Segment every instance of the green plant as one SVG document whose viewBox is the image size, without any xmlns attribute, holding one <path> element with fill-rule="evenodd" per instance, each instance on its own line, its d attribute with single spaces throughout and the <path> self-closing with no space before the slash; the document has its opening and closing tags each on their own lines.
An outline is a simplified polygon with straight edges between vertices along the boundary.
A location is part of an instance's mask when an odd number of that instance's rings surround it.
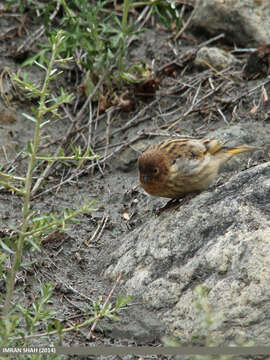
<svg viewBox="0 0 270 360">
<path fill-rule="evenodd" d="M 86 309 L 86 314 L 94 316 L 95 318 L 100 320 L 104 318 L 107 318 L 114 321 L 119 321 L 120 319 L 117 315 L 116 313 L 121 309 L 127 305 L 127 303 L 131 301 L 131 297 L 126 297 L 126 298 L 120 295 L 116 298 L 116 302 L 114 306 L 113 304 L 108 302 L 105 306 L 103 305 L 102 305 L 101 301 L 92 302 Z"/>
<path fill-rule="evenodd" d="M 175 1 L 163 0 L 147 1 L 137 2 L 129 0 L 124 0 L 123 5 L 122 20 L 114 11 L 108 11 L 109 1 L 99 0 L 95 2 L 90 2 L 87 0 L 72 0 L 68 2 L 65 0 L 58 0 L 64 11 L 63 15 L 60 20 L 60 25 L 63 30 L 66 40 L 62 50 L 62 56 L 70 56 L 76 54 L 76 60 L 78 65 L 85 69 L 90 70 L 85 80 L 86 94 L 88 96 L 94 88 L 98 80 L 112 62 L 116 69 L 116 72 L 109 72 L 105 79 L 105 83 L 108 88 L 119 87 L 124 82 L 128 82 L 136 75 L 132 72 L 133 68 L 128 63 L 125 57 L 128 41 L 131 36 L 139 34 L 140 31 L 136 31 L 134 23 L 129 24 L 128 20 L 130 9 L 143 6 L 148 5 L 153 14 L 157 14 L 164 25 L 171 29 L 172 22 L 179 27 L 181 26 L 181 20 L 178 13 Z M 51 44 L 39 44 L 40 50 L 37 54 L 25 61 L 23 65 L 29 65 L 36 61 L 42 64 L 48 63 L 48 55 L 51 51 Z M 48 37 L 56 33 L 55 29 L 50 29 L 51 24 L 47 21 Z M 138 76 L 137 82 L 144 81 L 143 77 Z"/>
<path fill-rule="evenodd" d="M 7 317 L 0 317 L 0 347 L 31 346 L 34 340 L 44 338 L 50 345 L 52 336 L 58 336 L 60 346 L 65 334 L 72 331 L 77 331 L 81 329 L 86 328 L 90 325 L 94 324 L 93 330 L 97 323 L 106 318 L 115 321 L 121 320 L 116 314 L 123 309 L 130 300 L 130 297 L 125 298 L 121 296 L 118 296 L 114 305 L 108 301 L 103 305 L 98 301 L 92 301 L 86 308 L 83 315 L 84 320 L 72 326 L 65 327 L 61 321 L 57 319 L 57 315 L 55 311 L 50 308 L 50 301 L 53 291 L 53 286 L 51 282 L 46 285 L 42 284 L 40 294 L 36 294 L 31 307 L 27 307 L 19 305 L 14 306 Z"/>
<path fill-rule="evenodd" d="M 153 14 L 156 14 L 162 23 L 169 29 L 171 29 L 171 25 L 174 23 L 177 27 L 181 27 L 182 23 L 182 21 L 180 17 L 180 15 L 177 9 L 177 1 L 171 0 L 149 0 L 147 1 L 142 1 L 134 2 L 130 4 L 131 7 L 135 7 L 150 6 Z"/>
<path fill-rule="evenodd" d="M 53 287 L 52 283 L 48 283 L 47 285 L 41 284 L 40 296 L 36 293 L 34 302 L 32 304 L 32 308 L 25 308 L 24 306 L 17 304 L 16 309 L 20 315 L 21 314 L 25 322 L 25 330 L 30 334 L 34 332 L 36 328 L 42 326 L 44 327 L 44 323 L 51 322 L 56 314 L 55 311 L 49 309 L 48 302 L 52 295 Z"/>
<path fill-rule="evenodd" d="M 162 23 L 170 30 L 173 23 L 179 28 L 181 27 L 182 23 L 179 13 L 177 9 L 177 2 L 172 0 L 154 0 L 156 1 L 151 1 L 152 10 L 155 15 L 156 13 Z"/>
<path fill-rule="evenodd" d="M 34 97 L 39 99 L 39 104 L 37 109 L 32 109 L 34 116 L 26 115 L 27 118 L 35 123 L 35 128 L 33 142 L 27 143 L 28 169 L 25 177 L 17 176 L 0 172 L 1 184 L 12 191 L 22 195 L 24 199 L 22 213 L 22 225 L 18 228 L 12 228 L 17 234 L 17 246 L 11 270 L 9 274 L 8 281 L 7 290 L 3 312 L 4 316 L 8 316 L 11 305 L 11 301 L 13 294 L 15 279 L 16 274 L 20 266 L 24 244 L 28 240 L 32 246 L 38 246 L 33 240 L 33 235 L 41 234 L 49 230 L 55 230 L 56 227 L 62 229 L 64 228 L 67 221 L 75 218 L 79 214 L 91 212 L 93 209 L 93 201 L 89 205 L 87 202 L 77 210 L 72 210 L 65 212 L 63 216 L 58 218 L 56 216 L 44 217 L 38 221 L 33 216 L 30 209 L 32 191 L 33 175 L 38 161 L 43 160 L 52 163 L 59 160 L 68 160 L 71 158 L 62 156 L 58 157 L 49 156 L 45 157 L 39 156 L 38 150 L 40 139 L 40 129 L 44 126 L 48 126 L 49 122 L 45 120 L 45 115 L 51 114 L 55 116 L 60 116 L 58 112 L 59 106 L 70 101 L 73 97 L 65 93 L 63 89 L 60 90 L 60 95 L 57 97 L 51 95 L 48 86 L 51 81 L 57 77 L 60 73 L 54 66 L 60 63 L 64 63 L 71 60 L 70 58 L 62 59 L 60 55 L 64 39 L 63 34 L 61 31 L 56 35 L 51 38 L 52 55 L 47 67 L 43 65 L 38 64 L 45 72 L 45 76 L 43 84 L 35 84 L 28 81 L 25 75 L 22 80 L 19 75 L 14 75 L 14 81 L 22 88 L 26 90 L 30 98 Z M 97 156 L 89 156 L 88 152 L 81 156 L 77 153 L 72 159 L 82 160 L 92 160 Z M 14 185 L 13 182 L 23 183 L 23 185 Z M 36 192 L 41 184 L 41 183 L 36 188 Z"/>
<path fill-rule="evenodd" d="M 128 37 L 135 34 L 133 31 L 133 26 L 128 26 L 127 21 L 130 4 L 129 0 L 124 1 L 122 21 L 120 21 L 117 15 L 113 12 L 104 11 L 108 2 L 101 0 L 92 3 L 87 0 L 74 0 L 67 2 L 64 0 L 59 0 L 64 10 L 64 14 L 59 22 L 66 40 L 61 49 L 63 56 L 69 56 L 74 55 L 77 49 L 82 49 L 82 53 L 77 59 L 77 63 L 86 69 L 91 70 L 93 86 L 95 85 L 99 77 L 109 65 L 112 60 L 116 57 L 115 61 L 119 72 L 123 70 L 123 59 L 126 47 L 126 42 Z M 41 50 L 34 56 L 24 62 L 24 65 L 30 65 L 37 61 L 42 64 L 48 63 L 48 55 L 51 51 L 51 43 L 47 44 L 40 44 Z M 107 85 L 115 78 L 110 74 L 107 79 Z M 54 37 L 57 30 L 50 28 L 50 33 Z"/>
<path fill-rule="evenodd" d="M 126 83 L 132 83 L 135 76 L 137 83 L 144 81 L 144 76 L 137 76 L 132 72 L 133 68 L 128 62 L 125 55 L 128 44 L 128 40 L 131 36 L 138 35 L 142 30 L 136 30 L 135 22 L 129 21 L 130 8 L 141 8 L 145 6 L 149 6 L 149 13 L 157 15 L 161 22 L 170 30 L 173 24 L 181 28 L 181 19 L 177 9 L 177 2 L 173 0 L 152 0 L 145 1 L 123 0 L 122 16 L 115 11 L 111 11 L 111 1 L 107 0 L 90 1 L 88 0 L 57 0 L 44 4 L 34 0 L 24 0 L 20 5 L 21 12 L 27 8 L 39 9 L 39 14 L 43 19 L 43 23 L 47 30 L 48 39 L 56 34 L 58 29 L 54 28 L 52 23 L 49 18 L 55 10 L 55 6 L 63 10 L 61 14 L 57 14 L 58 23 L 61 28 L 66 39 L 62 47 L 62 57 L 74 56 L 79 68 L 88 70 L 82 82 L 87 97 L 92 91 L 103 74 L 105 69 L 107 69 L 112 65 L 115 71 L 109 71 L 105 78 L 104 83 L 108 90 L 112 91 L 116 88 L 120 88 Z M 40 50 L 33 56 L 27 59 L 23 65 L 31 65 L 36 61 L 43 65 L 48 63 L 51 50 L 51 41 L 38 44 Z M 11 3 L 14 0 L 7 0 Z M 107 90 L 103 90 L 104 95 Z"/>
</svg>

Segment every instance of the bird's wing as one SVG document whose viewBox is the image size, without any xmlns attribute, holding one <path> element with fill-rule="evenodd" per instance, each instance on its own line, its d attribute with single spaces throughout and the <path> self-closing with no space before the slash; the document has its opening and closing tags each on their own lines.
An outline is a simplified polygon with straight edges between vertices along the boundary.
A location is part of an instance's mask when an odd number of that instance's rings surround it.
<svg viewBox="0 0 270 360">
<path fill-rule="evenodd" d="M 168 140 L 157 145 L 157 148 L 162 151 L 165 151 L 169 154 L 171 158 L 175 160 L 179 157 L 184 157 L 187 159 L 199 159 L 203 157 L 208 154 L 208 153 L 212 155 L 219 151 L 223 146 L 225 142 L 220 142 L 214 139 L 210 139 L 186 138 L 180 138 L 178 139 Z"/>
<path fill-rule="evenodd" d="M 181 172 L 182 175 L 196 175 L 197 171 L 198 173 L 204 168 L 206 168 L 211 160 L 211 155 L 213 155 L 221 150 L 224 143 L 213 139 L 184 138 L 178 138 L 180 139 L 168 140 L 157 145 L 157 148 L 161 151 L 165 151 L 168 155 L 172 166 L 175 172 Z"/>
</svg>

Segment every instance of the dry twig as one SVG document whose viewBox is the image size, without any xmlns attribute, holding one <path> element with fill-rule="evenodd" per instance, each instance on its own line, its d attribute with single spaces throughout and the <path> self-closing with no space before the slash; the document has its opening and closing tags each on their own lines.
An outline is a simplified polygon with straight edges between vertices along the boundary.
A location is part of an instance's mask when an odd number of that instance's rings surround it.
<svg viewBox="0 0 270 360">
<path fill-rule="evenodd" d="M 103 216 L 94 233 L 89 241 L 85 240 L 84 242 L 85 244 L 88 248 L 92 247 L 91 243 L 95 240 L 97 242 L 101 236 L 105 228 L 106 224 L 108 220 L 108 217 Z"/>
<path fill-rule="evenodd" d="M 192 19 L 197 11 L 199 3 L 200 3 L 200 0 L 197 0 L 197 2 L 190 16 L 184 25 L 174 38 L 175 41 L 178 40 L 179 36 L 180 38 L 184 32 L 187 28 L 191 22 Z"/>
</svg>

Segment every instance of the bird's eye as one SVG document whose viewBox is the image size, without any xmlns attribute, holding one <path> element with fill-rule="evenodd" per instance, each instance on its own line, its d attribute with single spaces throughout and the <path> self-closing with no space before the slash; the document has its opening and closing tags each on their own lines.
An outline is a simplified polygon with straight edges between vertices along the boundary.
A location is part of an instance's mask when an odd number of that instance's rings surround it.
<svg viewBox="0 0 270 360">
<path fill-rule="evenodd" d="M 159 170 L 158 168 L 154 168 L 154 173 L 155 175 L 158 174 Z"/>
</svg>

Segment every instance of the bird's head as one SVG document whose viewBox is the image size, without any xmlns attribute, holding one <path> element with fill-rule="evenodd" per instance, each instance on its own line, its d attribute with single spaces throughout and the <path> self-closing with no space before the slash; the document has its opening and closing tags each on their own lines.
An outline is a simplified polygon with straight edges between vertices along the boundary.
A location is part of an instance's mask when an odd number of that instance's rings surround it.
<svg viewBox="0 0 270 360">
<path fill-rule="evenodd" d="M 169 167 L 168 160 L 164 154 L 161 151 L 155 150 L 153 151 L 147 151 L 140 156 L 138 160 L 139 175 L 139 179 L 142 186 L 148 193 L 155 196 L 159 196 L 160 191 L 166 183 L 169 171 Z"/>
</svg>

